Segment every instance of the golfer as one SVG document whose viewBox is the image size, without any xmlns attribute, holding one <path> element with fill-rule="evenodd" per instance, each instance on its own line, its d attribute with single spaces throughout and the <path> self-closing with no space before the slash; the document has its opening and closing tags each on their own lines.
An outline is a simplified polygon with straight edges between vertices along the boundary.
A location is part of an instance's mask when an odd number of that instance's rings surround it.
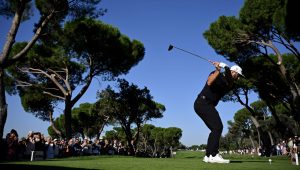
<svg viewBox="0 0 300 170">
<path fill-rule="evenodd" d="M 222 158 L 218 151 L 219 147 L 219 143 L 223 128 L 223 125 L 218 112 L 215 107 L 216 107 L 219 101 L 223 96 L 234 88 L 234 81 L 238 80 L 239 76 L 243 76 L 242 70 L 239 66 L 235 65 L 230 68 L 224 63 L 216 62 L 212 62 L 216 69 L 212 72 L 211 72 L 205 85 L 195 101 L 194 106 L 195 111 L 198 115 L 204 122 L 211 131 L 208 138 L 206 151 L 206 155 L 203 159 L 204 162 L 215 163 L 229 163 L 230 161 Z M 224 71 L 220 72 L 223 67 Z"/>
</svg>

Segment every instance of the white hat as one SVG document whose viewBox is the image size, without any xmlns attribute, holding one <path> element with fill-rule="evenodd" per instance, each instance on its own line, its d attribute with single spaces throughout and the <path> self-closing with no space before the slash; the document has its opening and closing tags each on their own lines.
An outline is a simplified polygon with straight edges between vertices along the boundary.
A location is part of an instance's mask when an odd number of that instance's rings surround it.
<svg viewBox="0 0 300 170">
<path fill-rule="evenodd" d="M 229 69 L 238 73 L 238 74 L 244 77 L 244 75 L 242 73 L 242 68 L 237 65 L 235 65 L 233 66 Z"/>
</svg>

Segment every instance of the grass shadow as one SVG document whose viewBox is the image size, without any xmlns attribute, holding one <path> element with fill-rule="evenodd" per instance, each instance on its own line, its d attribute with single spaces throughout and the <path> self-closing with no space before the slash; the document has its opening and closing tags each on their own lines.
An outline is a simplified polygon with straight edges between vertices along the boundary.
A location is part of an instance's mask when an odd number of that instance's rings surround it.
<svg viewBox="0 0 300 170">
<path fill-rule="evenodd" d="M 197 156 L 188 156 L 183 158 L 189 158 L 187 159 L 193 158 L 197 158 Z"/>
<path fill-rule="evenodd" d="M 81 168 L 68 167 L 52 166 L 35 165 L 16 164 L 6 163 L 4 164 L 0 164 L 0 169 L 4 170 L 13 169 L 30 170 L 95 170 L 97 169 Z M 97 170 L 99 170 L 98 168 Z"/>
<path fill-rule="evenodd" d="M 230 160 L 230 163 L 238 163 L 249 162 L 260 163 L 258 162 L 262 163 L 266 163 L 268 161 L 262 160 L 245 160 L 241 161 L 237 160 Z M 274 161 L 273 160 L 273 162 L 274 162 Z"/>
</svg>

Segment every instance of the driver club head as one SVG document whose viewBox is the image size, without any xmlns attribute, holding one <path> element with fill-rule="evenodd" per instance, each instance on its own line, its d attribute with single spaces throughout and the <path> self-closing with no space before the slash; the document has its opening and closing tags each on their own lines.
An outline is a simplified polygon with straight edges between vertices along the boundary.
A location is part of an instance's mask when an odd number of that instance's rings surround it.
<svg viewBox="0 0 300 170">
<path fill-rule="evenodd" d="M 168 51 L 172 50 L 174 46 L 173 45 L 169 45 Z"/>
</svg>

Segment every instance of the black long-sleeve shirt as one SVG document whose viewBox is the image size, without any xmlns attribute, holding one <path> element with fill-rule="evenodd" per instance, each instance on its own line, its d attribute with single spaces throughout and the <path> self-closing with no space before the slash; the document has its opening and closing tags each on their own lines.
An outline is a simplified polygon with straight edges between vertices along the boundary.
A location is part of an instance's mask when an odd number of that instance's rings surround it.
<svg viewBox="0 0 300 170">
<path fill-rule="evenodd" d="M 225 67 L 225 71 L 219 74 L 210 86 L 206 83 L 204 87 L 198 96 L 210 102 L 215 106 L 216 106 L 221 98 L 227 94 L 225 93 L 227 93 L 233 89 L 233 80 L 231 74 L 230 68 L 229 67 Z M 210 74 L 214 73 L 214 71 L 210 73 Z"/>
</svg>

